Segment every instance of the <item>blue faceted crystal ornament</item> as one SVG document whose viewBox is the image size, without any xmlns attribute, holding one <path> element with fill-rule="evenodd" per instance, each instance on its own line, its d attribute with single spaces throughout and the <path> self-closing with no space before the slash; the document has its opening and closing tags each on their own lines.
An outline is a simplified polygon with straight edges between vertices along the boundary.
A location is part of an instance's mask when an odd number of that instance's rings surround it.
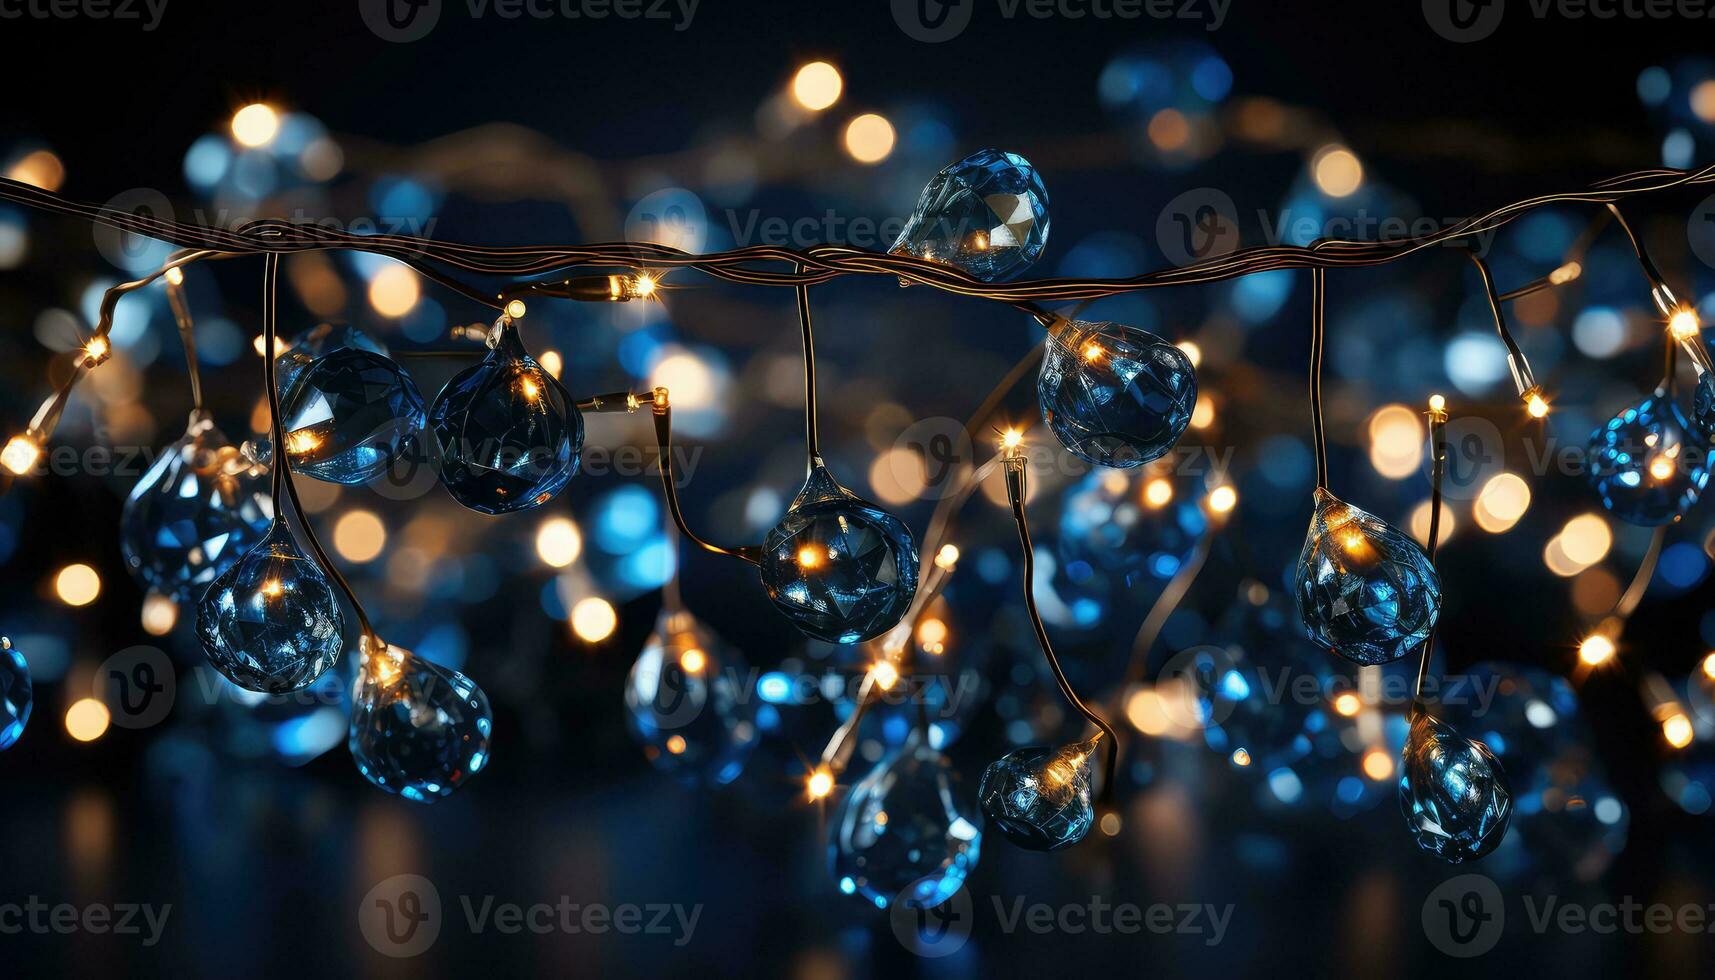
<svg viewBox="0 0 1715 980">
<path fill-rule="evenodd" d="M 1669 392 L 1660 387 L 1649 396 L 1610 419 L 1591 435 L 1589 479 L 1606 509 L 1625 522 L 1643 526 L 1656 526 L 1677 521 L 1697 500 L 1707 482 L 1712 456 L 1707 437 L 1692 425 Z"/>
<path fill-rule="evenodd" d="M 14 648 L 9 638 L 0 637 L 0 751 L 10 748 L 20 737 L 28 721 L 33 703 L 32 683 L 27 664 L 19 651 Z"/>
<path fill-rule="evenodd" d="M 893 515 L 847 491 L 817 459 L 803 488 L 779 523 L 766 535 L 760 567 L 761 581 L 777 609 L 808 636 L 834 643 L 853 643 L 874 638 L 894 626 L 908 609 L 917 587 L 919 560 L 916 542 L 908 528 Z"/>
<path fill-rule="evenodd" d="M 365 637 L 360 645 L 362 659 L 353 701 L 347 746 L 360 773 L 374 786 L 416 802 L 433 803 L 452 794 L 483 769 L 489 759 L 493 714 L 485 693 L 464 674 L 418 657 L 408 651 Z"/>
<path fill-rule="evenodd" d="M 428 417 L 443 483 L 453 497 L 468 508 L 487 514 L 502 514 L 538 506 L 557 495 L 577 471 L 584 434 L 583 418 L 563 386 L 527 352 L 511 319 L 502 319 L 488 337 L 491 350 L 482 363 L 455 376 L 436 398 Z"/>
<path fill-rule="evenodd" d="M 1707 371 L 1699 376 L 1694 390 L 1692 420 L 1697 435 L 1706 443 L 1715 445 L 1715 372 Z"/>
<path fill-rule="evenodd" d="M 1197 381 L 1189 357 L 1175 345 L 1147 332 L 1113 322 L 1060 321 L 1047 338 L 1037 387 L 1042 417 L 1060 442 L 1077 457 L 1096 465 L 1129 469 L 1167 454 L 1188 427 L 1197 401 Z"/>
<path fill-rule="evenodd" d="M 336 595 L 319 565 L 300 550 L 291 531 L 283 519 L 276 518 L 263 538 L 235 564 L 212 582 L 197 606 L 196 632 L 212 665 L 237 686 L 256 693 L 279 694 L 306 687 L 337 661 L 342 649 L 343 616 Z"/>
<path fill-rule="evenodd" d="M 144 587 L 180 601 L 198 597 L 208 584 L 254 546 L 268 530 L 273 516 L 266 469 L 245 458 L 214 425 L 206 413 L 193 413 L 184 435 L 161 454 L 130 492 L 120 515 L 121 549 L 126 565 Z"/>
<path fill-rule="evenodd" d="M 830 849 L 831 871 L 842 893 L 859 895 L 879 908 L 888 908 L 897 902 L 910 909 L 931 909 L 955 895 L 979 859 L 981 835 L 981 817 L 960 787 L 956 774 L 941 753 L 930 748 L 918 729 L 901 748 L 884 759 L 852 789 L 834 816 Z"/>
<path fill-rule="evenodd" d="M 1498 847 L 1507 832 L 1513 805 L 1511 789 L 1499 759 L 1482 743 L 1465 738 L 1450 726 L 1417 707 L 1403 755 L 1399 794 L 1402 811 L 1419 849 L 1453 864 L 1482 858 Z"/>
<path fill-rule="evenodd" d="M 979 785 L 979 801 L 983 814 L 1010 842 L 1029 850 L 1050 851 L 1076 844 L 1086 836 L 1094 820 L 1091 762 L 1097 751 L 1097 738 L 1060 748 L 1030 746 L 1014 750 L 988 766 Z"/>
<path fill-rule="evenodd" d="M 628 676 L 624 695 L 630 731 L 653 766 L 692 784 L 724 785 L 738 778 L 758 740 L 754 700 L 749 689 L 750 674 L 741 654 L 725 645 L 684 610 L 663 610 Z"/>
<path fill-rule="evenodd" d="M 1008 279 L 1034 262 L 1044 249 L 1049 231 L 1048 197 L 1034 166 L 1017 154 L 987 148 L 944 168 L 924 187 L 914 211 L 890 251 L 954 266 L 987 283 Z"/>
<path fill-rule="evenodd" d="M 276 359 L 276 382 L 279 387 L 284 447 L 294 472 L 329 482 L 351 485 L 363 484 L 381 475 L 425 425 L 424 402 L 413 381 L 379 346 L 356 329 L 323 325 L 300 337 Z"/>
<path fill-rule="evenodd" d="M 1296 569 L 1294 585 L 1300 617 L 1311 638 L 1334 653 L 1359 664 L 1376 665 L 1398 660 L 1426 639 L 1437 618 L 1442 598 L 1439 574 L 1416 542 L 1379 518 L 1339 500 L 1322 487 L 1315 491 L 1316 507 Z"/>
</svg>

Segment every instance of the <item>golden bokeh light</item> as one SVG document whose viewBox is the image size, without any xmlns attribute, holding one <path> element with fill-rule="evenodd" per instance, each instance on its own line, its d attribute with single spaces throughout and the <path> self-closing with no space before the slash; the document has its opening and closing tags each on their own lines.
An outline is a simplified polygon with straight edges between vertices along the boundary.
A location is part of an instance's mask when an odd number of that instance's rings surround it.
<svg viewBox="0 0 1715 980">
<path fill-rule="evenodd" d="M 617 612 L 610 603 L 599 597 L 588 597 L 576 603 L 571 612 L 571 623 L 573 631 L 577 637 L 587 643 L 599 643 L 612 635 L 617 626 Z"/>
<path fill-rule="evenodd" d="M 334 527 L 333 540 L 336 551 L 347 560 L 356 563 L 368 562 L 379 556 L 385 547 L 387 539 L 386 527 L 374 512 L 359 509 L 350 511 L 340 517 Z"/>
<path fill-rule="evenodd" d="M 1415 474 L 1419 469 L 1425 432 L 1419 413 L 1403 405 L 1394 404 L 1381 407 L 1370 417 L 1368 428 L 1370 439 L 1370 462 L 1378 473 L 1389 479 L 1399 480 Z"/>
<path fill-rule="evenodd" d="M 582 547 L 581 531 L 573 521 L 565 517 L 550 517 L 538 527 L 535 543 L 538 556 L 547 565 L 557 568 L 564 568 L 574 563 L 581 553 Z"/>
<path fill-rule="evenodd" d="M 393 264 L 382 267 L 368 285 L 368 299 L 373 309 L 382 316 L 395 319 L 406 316 L 415 308 L 421 297 L 421 287 L 417 274 L 404 265 Z"/>
<path fill-rule="evenodd" d="M 843 90 L 843 79 L 837 68 L 828 62 L 816 61 L 803 65 L 795 75 L 792 82 L 793 99 L 801 106 L 812 111 L 821 111 L 834 105 L 839 99 Z"/>
<path fill-rule="evenodd" d="M 231 119 L 231 131 L 235 140 L 243 146 L 250 148 L 260 148 L 272 142 L 278 133 L 280 124 L 278 113 L 269 105 L 262 103 L 253 103 L 238 110 Z"/>
<path fill-rule="evenodd" d="M 103 736 L 108 729 L 110 722 L 110 713 L 105 704 L 94 698 L 83 698 L 68 706 L 64 719 L 66 731 L 73 739 L 83 742 L 91 742 Z"/>
<path fill-rule="evenodd" d="M 90 565 L 79 563 L 66 566 L 59 571 L 55 579 L 55 591 L 61 601 L 72 606 L 84 606 L 94 601 L 100 593 L 102 584 L 99 574 Z"/>
<path fill-rule="evenodd" d="M 1355 193 L 1362 185 L 1364 174 L 1361 162 L 1349 149 L 1338 145 L 1330 145 L 1319 150 L 1312 162 L 1313 180 L 1322 192 L 1330 197 L 1343 198 Z"/>
<path fill-rule="evenodd" d="M 894 127 L 885 117 L 874 113 L 867 113 L 853 118 L 846 127 L 844 134 L 844 145 L 848 154 L 856 161 L 865 164 L 876 164 L 890 156 L 894 148 L 896 137 Z"/>
</svg>

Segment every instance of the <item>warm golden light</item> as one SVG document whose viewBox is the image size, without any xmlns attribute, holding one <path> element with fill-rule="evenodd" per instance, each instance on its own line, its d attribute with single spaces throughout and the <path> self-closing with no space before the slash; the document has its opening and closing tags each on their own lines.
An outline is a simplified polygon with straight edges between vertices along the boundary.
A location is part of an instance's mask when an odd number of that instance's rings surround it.
<svg viewBox="0 0 1715 980">
<path fill-rule="evenodd" d="M 1541 419 L 1549 413 L 1550 407 L 1547 401 L 1540 392 L 1531 392 L 1526 399 L 1527 412 L 1533 418 Z"/>
<path fill-rule="evenodd" d="M 87 357 L 93 362 L 98 363 L 105 359 L 111 350 L 109 343 L 104 337 L 97 336 L 92 338 L 84 347 Z"/>
<path fill-rule="evenodd" d="M 1145 504 L 1151 508 L 1158 509 L 1171 501 L 1173 497 L 1173 487 L 1171 481 L 1165 478 L 1159 477 L 1149 481 L 1145 486 L 1143 497 Z"/>
<path fill-rule="evenodd" d="M 1446 408 L 1446 400 L 1444 396 L 1440 394 L 1433 394 L 1429 399 L 1429 407 L 1432 412 L 1444 412 Z"/>
<path fill-rule="evenodd" d="M 563 368 L 563 361 L 561 356 L 556 350 L 543 350 L 537 357 L 537 361 L 545 372 L 556 379 L 560 378 Z"/>
<path fill-rule="evenodd" d="M 1430 501 L 1425 500 L 1414 509 L 1409 520 L 1409 526 L 1412 536 L 1421 544 L 1427 545 L 1430 528 L 1431 509 Z M 1438 530 L 1438 544 L 1445 543 L 1452 534 L 1456 523 L 1452 507 L 1443 501 L 1440 511 L 1440 522 Z"/>
<path fill-rule="evenodd" d="M 164 636 L 172 631 L 177 622 L 179 613 L 178 603 L 170 597 L 162 594 L 152 592 L 145 597 L 140 610 L 140 618 L 143 629 L 151 635 Z"/>
<path fill-rule="evenodd" d="M 837 68 L 828 62 L 817 61 L 804 64 L 793 77 L 792 88 L 793 99 L 801 106 L 812 111 L 821 111 L 834 105 L 840 97 L 843 89 L 843 79 Z"/>
<path fill-rule="evenodd" d="M 597 597 L 588 597 L 575 604 L 571 613 L 571 623 L 574 634 L 586 643 L 599 643 L 612 635 L 617 626 L 617 614 L 613 606 L 604 599 Z"/>
<path fill-rule="evenodd" d="M 261 592 L 265 595 L 271 598 L 277 597 L 283 594 L 284 588 L 283 583 L 278 579 L 269 579 L 264 582 L 261 587 Z"/>
<path fill-rule="evenodd" d="M 99 574 L 88 564 L 77 563 L 66 566 L 59 571 L 55 580 L 55 590 L 61 601 L 72 606 L 84 606 L 94 601 L 99 595 L 102 583 Z"/>
<path fill-rule="evenodd" d="M 557 568 L 564 568 L 574 563 L 581 553 L 582 544 L 581 533 L 573 521 L 564 517 L 553 517 L 544 521 L 538 529 L 535 544 L 539 558 L 547 565 Z"/>
<path fill-rule="evenodd" d="M 1614 658 L 1616 651 L 1615 643 L 1606 635 L 1598 633 L 1591 635 L 1581 642 L 1578 652 L 1579 659 L 1586 665 L 1593 667 L 1604 665 Z"/>
<path fill-rule="evenodd" d="M 874 664 L 870 672 L 876 686 L 885 691 L 891 690 L 898 681 L 900 677 L 898 670 L 891 662 L 883 660 Z"/>
<path fill-rule="evenodd" d="M 1195 404 L 1190 423 L 1191 427 L 1198 430 L 1205 429 L 1213 423 L 1216 415 L 1214 400 L 1206 394 L 1200 394 Z"/>
<path fill-rule="evenodd" d="M 1513 473 L 1501 473 L 1491 478 L 1483 485 L 1472 508 L 1473 518 L 1476 524 L 1485 531 L 1492 533 L 1501 533 L 1513 527 L 1528 509 L 1531 499 L 1530 489 L 1525 480 Z"/>
<path fill-rule="evenodd" d="M 182 268 L 175 266 L 166 270 L 164 275 L 166 280 L 170 285 L 179 286 L 183 284 L 184 278 L 184 274 Z"/>
<path fill-rule="evenodd" d="M 1395 766 L 1393 756 L 1385 750 L 1378 748 L 1374 748 L 1365 753 L 1362 759 L 1362 767 L 1366 776 L 1372 780 L 1379 782 L 1387 780 L 1393 775 Z"/>
<path fill-rule="evenodd" d="M 1354 692 L 1343 692 L 1334 699 L 1333 706 L 1336 712 L 1345 717 L 1355 717 L 1362 708 L 1362 701 Z"/>
<path fill-rule="evenodd" d="M 66 711 L 64 722 L 67 733 L 74 739 L 81 742 L 91 742 L 103 736 L 109 727 L 110 713 L 105 704 L 94 698 L 83 698 L 70 705 Z"/>
<path fill-rule="evenodd" d="M 1685 340 L 1697 336 L 1700 330 L 1700 324 L 1698 314 L 1692 308 L 1682 307 L 1674 311 L 1669 320 L 1668 329 L 1675 340 Z"/>
<path fill-rule="evenodd" d="M 805 545 L 798 550 L 797 561 L 802 568 L 809 569 L 818 568 L 823 562 L 824 550 L 811 545 Z"/>
<path fill-rule="evenodd" d="M 1225 485 L 1215 488 L 1208 496 L 1208 506 L 1211 511 L 1217 514 L 1224 514 L 1233 510 L 1236 506 L 1238 497 L 1235 489 L 1229 485 Z"/>
<path fill-rule="evenodd" d="M 1384 477 L 1397 480 L 1417 474 L 1421 460 L 1424 431 L 1421 415 L 1404 405 L 1393 404 L 1382 407 L 1371 416 L 1368 425 L 1370 440 L 1370 459 L 1372 467 Z"/>
<path fill-rule="evenodd" d="M 1010 452 L 1019 448 L 1022 442 L 1022 433 L 1016 429 L 1007 429 L 1003 434 L 1001 441 L 1001 446 L 1003 450 Z"/>
<path fill-rule="evenodd" d="M 806 786 L 809 798 L 813 800 L 819 800 L 829 795 L 834 787 L 834 780 L 832 774 L 825 768 L 818 768 L 809 776 Z"/>
<path fill-rule="evenodd" d="M 372 307 L 379 315 L 390 318 L 401 318 L 410 313 L 417 305 L 421 296 L 421 288 L 417 274 L 405 265 L 391 264 L 380 269 L 370 281 L 368 289 L 368 298 Z"/>
<path fill-rule="evenodd" d="M 1675 466 L 1674 461 L 1665 455 L 1658 455 L 1652 459 L 1648 466 L 1649 473 L 1655 480 L 1662 481 L 1669 479 L 1674 474 Z"/>
<path fill-rule="evenodd" d="M 1239 748 L 1231 754 L 1231 762 L 1238 767 L 1248 767 L 1252 761 L 1250 753 L 1245 748 Z"/>
<path fill-rule="evenodd" d="M 1675 713 L 1670 715 L 1662 721 L 1663 735 L 1670 745 L 1677 749 L 1682 749 L 1691 744 L 1694 739 L 1694 728 L 1689 718 L 1684 713 Z"/>
<path fill-rule="evenodd" d="M 1612 545 L 1612 533 L 1606 521 L 1594 513 L 1576 516 L 1567 522 L 1557 539 L 1564 556 L 1578 566 L 1589 566 L 1603 559 Z"/>
<path fill-rule="evenodd" d="M 892 124 L 884 117 L 878 114 L 869 113 L 858 116 L 851 120 L 845 129 L 844 142 L 848 154 L 859 163 L 874 164 L 885 160 L 893 151 L 896 137 Z"/>
<path fill-rule="evenodd" d="M 701 673 L 707 665 L 707 656 L 701 649 L 693 647 L 681 652 L 679 659 L 679 664 L 686 673 L 693 674 Z"/>
<path fill-rule="evenodd" d="M 41 448 L 35 440 L 25 435 L 16 435 L 11 438 L 0 452 L 0 464 L 15 475 L 23 475 L 29 473 L 36 465 L 41 453 Z"/>
<path fill-rule="evenodd" d="M 354 563 L 368 562 L 378 557 L 385 548 L 387 537 L 385 525 L 377 515 L 367 510 L 353 510 L 343 515 L 335 525 L 333 535 L 334 546 L 341 556 Z"/>
<path fill-rule="evenodd" d="M 299 456 L 310 453 L 317 449 L 322 441 L 321 436 L 311 428 L 296 429 L 286 434 L 285 444 L 288 455 Z"/>
<path fill-rule="evenodd" d="M 640 273 L 634 277 L 630 288 L 630 292 L 633 298 L 648 298 L 656 292 L 658 282 L 655 277 L 647 273 Z"/>
<path fill-rule="evenodd" d="M 1093 362 L 1099 359 L 1105 351 L 1099 344 L 1092 341 L 1085 346 L 1083 350 L 1083 354 L 1086 360 Z"/>
<path fill-rule="evenodd" d="M 1715 680 L 1715 652 L 1712 652 L 1703 659 L 1702 664 L 1702 670 L 1705 676 L 1711 680 Z"/>
<path fill-rule="evenodd" d="M 1313 180 L 1321 191 L 1330 197 L 1343 198 L 1355 193 L 1362 184 L 1364 174 L 1361 162 L 1350 150 L 1342 146 L 1330 145 L 1319 151 L 1312 163 Z"/>
<path fill-rule="evenodd" d="M 65 178 L 65 169 L 61 160 L 49 150 L 36 150 L 27 154 L 16 162 L 7 172 L 8 178 L 51 192 L 58 190 Z"/>
<path fill-rule="evenodd" d="M 960 550 L 953 544 L 945 544 L 937 553 L 934 560 L 936 566 L 945 570 L 951 570 L 956 564 L 960 557 Z"/>
<path fill-rule="evenodd" d="M 1136 691 L 1129 696 L 1126 702 L 1126 713 L 1133 726 L 1145 735 L 1156 736 L 1166 733 L 1172 727 L 1166 700 L 1154 689 L 1144 688 Z"/>
<path fill-rule="evenodd" d="M 669 737 L 665 743 L 665 747 L 670 754 L 677 755 L 682 754 L 687 747 L 686 740 L 681 736 L 676 734 Z"/>
<path fill-rule="evenodd" d="M 1183 340 L 1176 345 L 1186 356 L 1194 368 L 1200 365 L 1201 355 L 1200 347 L 1194 341 L 1188 340 Z"/>
<path fill-rule="evenodd" d="M 505 316 L 513 320 L 523 319 L 527 312 L 527 306 L 521 299 L 512 299 L 506 305 L 504 309 Z"/>
<path fill-rule="evenodd" d="M 231 119 L 231 131 L 235 140 L 245 147 L 254 148 L 265 146 L 275 138 L 279 129 L 280 122 L 277 112 L 271 107 L 263 103 L 253 103 L 238 110 Z"/>
</svg>

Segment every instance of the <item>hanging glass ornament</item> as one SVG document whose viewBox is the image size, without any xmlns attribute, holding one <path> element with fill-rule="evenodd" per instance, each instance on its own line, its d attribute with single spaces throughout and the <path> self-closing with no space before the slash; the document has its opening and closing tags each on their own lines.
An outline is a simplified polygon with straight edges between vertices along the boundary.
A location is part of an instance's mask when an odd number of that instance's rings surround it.
<svg viewBox="0 0 1715 980">
<path fill-rule="evenodd" d="M 1707 482 L 1712 456 L 1707 439 L 1698 434 L 1668 391 L 1660 387 L 1649 396 L 1616 415 L 1593 433 L 1590 442 L 1591 463 L 1588 477 L 1606 509 L 1625 522 L 1643 526 L 1656 526 L 1677 521 L 1697 500 Z"/>
<path fill-rule="evenodd" d="M 766 535 L 760 567 L 761 581 L 777 609 L 808 636 L 834 643 L 853 643 L 874 638 L 894 626 L 908 609 L 917 587 L 919 559 L 916 543 L 909 529 L 891 514 L 847 491 L 817 459 L 802 489 L 779 524 Z"/>
<path fill-rule="evenodd" d="M 502 318 L 488 336 L 490 351 L 481 364 L 457 374 L 438 395 L 428 415 L 443 484 L 458 502 L 481 513 L 500 514 L 536 507 L 557 495 L 577 471 L 584 434 L 583 418 L 563 386 L 527 352 L 511 319 Z"/>
<path fill-rule="evenodd" d="M 32 682 L 27 664 L 19 651 L 13 647 L 9 638 L 0 637 L 0 751 L 10 748 L 20 737 L 28 721 L 33 704 Z"/>
<path fill-rule="evenodd" d="M 1439 574 L 1417 543 L 1381 519 L 1339 500 L 1322 487 L 1315 491 L 1315 510 L 1296 569 L 1294 586 L 1300 617 L 1311 638 L 1334 653 L 1360 664 L 1373 665 L 1396 661 L 1426 639 L 1437 618 L 1442 598 Z"/>
<path fill-rule="evenodd" d="M 1402 811 L 1419 849 L 1453 864 L 1482 858 L 1498 847 L 1504 837 L 1512 814 L 1512 792 L 1500 760 L 1482 743 L 1469 740 L 1418 706 L 1415 712 L 1403 756 L 1399 794 Z"/>
<path fill-rule="evenodd" d="M 267 532 L 273 516 L 265 469 L 244 458 L 204 412 L 192 412 L 185 434 L 162 453 L 129 493 L 121 514 L 121 549 L 127 566 L 144 587 L 177 600 L 197 598 L 213 579 L 229 568 Z"/>
<path fill-rule="evenodd" d="M 1062 320 L 1048 333 L 1039 377 L 1038 392 L 1041 416 L 1063 446 L 1079 458 L 1096 465 L 1129 469 L 1167 454 L 1188 427 L 1197 399 L 1197 382 L 1190 359 L 1181 349 L 1154 335 L 1122 324 Z"/>
<path fill-rule="evenodd" d="M 1094 821 L 1091 762 L 1097 751 L 1099 737 L 1056 749 L 1044 746 L 1031 746 L 1014 750 L 986 767 L 979 789 L 979 800 L 983 814 L 1011 842 L 1028 850 L 1051 851 L 1075 844 L 1084 838 Z"/>
<path fill-rule="evenodd" d="M 1705 371 L 1699 377 L 1694 391 L 1692 419 L 1697 435 L 1704 443 L 1715 445 L 1715 371 Z"/>
<path fill-rule="evenodd" d="M 832 873 L 842 893 L 859 895 L 879 908 L 889 908 L 896 900 L 910 909 L 929 909 L 944 903 L 957 892 L 979 859 L 982 820 L 959 786 L 957 775 L 939 752 L 929 747 L 919 730 L 853 787 L 834 816 L 830 852 Z"/>
<path fill-rule="evenodd" d="M 277 695 L 306 687 L 338 660 L 342 646 L 343 615 L 336 596 L 321 568 L 300 550 L 286 522 L 277 516 L 263 538 L 235 564 L 212 582 L 198 605 L 196 630 L 212 665 L 237 686 L 252 691 Z"/>
<path fill-rule="evenodd" d="M 758 739 L 748 667 L 739 653 L 722 643 L 687 611 L 663 609 L 652 633 L 629 672 L 625 692 L 628 727 L 652 765 L 690 783 L 728 784 L 740 775 Z"/>
<path fill-rule="evenodd" d="M 465 675 L 366 636 L 360 643 L 361 662 L 353 702 L 347 746 L 360 773 L 377 787 L 418 803 L 433 803 L 454 793 L 488 763 L 493 714 L 485 693 Z"/>
<path fill-rule="evenodd" d="M 986 148 L 944 168 L 924 187 L 914 211 L 890 251 L 954 266 L 987 283 L 1008 279 L 1034 262 L 1044 249 L 1050 228 L 1047 193 L 1034 167 L 1020 155 Z"/>
<path fill-rule="evenodd" d="M 352 485 L 365 483 L 382 474 L 423 428 L 425 421 L 424 401 L 410 377 L 387 355 L 384 348 L 354 328 L 323 325 L 299 337 L 275 362 L 285 449 L 294 472 L 329 482 Z"/>
</svg>

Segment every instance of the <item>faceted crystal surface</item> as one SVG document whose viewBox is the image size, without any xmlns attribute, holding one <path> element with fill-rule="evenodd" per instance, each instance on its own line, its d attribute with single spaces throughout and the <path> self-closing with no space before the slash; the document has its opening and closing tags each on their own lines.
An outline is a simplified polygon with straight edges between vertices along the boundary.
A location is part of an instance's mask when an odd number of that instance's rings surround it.
<svg viewBox="0 0 1715 980">
<path fill-rule="evenodd" d="M 1336 654 L 1360 664 L 1373 665 L 1400 659 L 1425 639 L 1436 621 L 1442 597 L 1438 573 L 1417 543 L 1387 523 L 1319 488 L 1315 494 L 1316 507 L 1295 574 L 1295 590 L 1300 617 L 1311 638 Z"/>
<path fill-rule="evenodd" d="M 419 803 L 433 803 L 452 794 L 486 766 L 494 715 L 484 692 L 464 674 L 418 657 L 398 647 L 369 652 L 366 637 L 363 664 L 353 698 L 348 744 L 354 762 L 361 774 L 379 788 Z"/>
<path fill-rule="evenodd" d="M 1482 858 L 1496 848 L 1504 837 L 1512 814 L 1512 794 L 1501 763 L 1484 744 L 1463 737 L 1449 726 L 1420 709 L 1416 710 L 1405 749 L 1399 790 L 1401 807 L 1419 849 L 1453 863 Z"/>
<path fill-rule="evenodd" d="M 914 211 L 891 251 L 956 266 L 978 279 L 990 282 L 1011 278 L 1036 260 L 1045 246 L 1049 230 L 1048 197 L 1040 177 L 1028 161 L 1014 153 L 986 148 L 941 170 L 923 189 Z"/>
<path fill-rule="evenodd" d="M 920 733 L 914 733 L 903 747 L 883 760 L 853 788 L 834 815 L 830 853 L 832 873 L 842 892 L 859 895 L 883 909 L 898 901 L 910 909 L 932 908 L 952 898 L 976 864 L 981 844 L 981 817 L 959 785 L 957 776 L 940 753 L 929 747 Z"/>
<path fill-rule="evenodd" d="M 807 635 L 833 643 L 852 643 L 876 637 L 899 621 L 915 594 L 918 572 L 918 549 L 909 529 L 894 516 L 845 490 L 819 463 L 780 523 L 766 535 L 760 572 L 763 585 L 777 608 Z"/>
<path fill-rule="evenodd" d="M 389 352 L 386 346 L 354 326 L 323 323 L 296 335 L 276 359 L 276 383 L 282 394 L 290 389 L 301 373 L 318 359 L 334 351 L 347 348 L 365 351 L 386 357 Z"/>
<path fill-rule="evenodd" d="M 982 778 L 978 793 L 982 812 L 1002 834 L 1016 845 L 1030 850 L 1051 851 L 1075 844 L 1084 838 L 1095 820 L 1091 796 L 1091 762 L 1098 748 L 1095 739 L 1056 749 L 1044 746 L 1031 746 L 1018 749 L 989 765 Z"/>
<path fill-rule="evenodd" d="M 482 363 L 455 376 L 437 397 L 428 415 L 443 484 L 458 502 L 481 513 L 500 514 L 539 506 L 558 494 L 577 471 L 584 432 L 583 418 L 565 389 L 528 354 L 511 323 L 500 329 L 495 346 Z"/>
<path fill-rule="evenodd" d="M 33 702 L 32 682 L 27 665 L 21 653 L 12 646 L 9 639 L 0 638 L 0 751 L 10 748 L 20 737 L 29 719 Z"/>
<path fill-rule="evenodd" d="M 328 352 L 294 374 L 292 385 L 282 387 L 281 407 L 285 446 L 294 472 L 325 481 L 350 485 L 365 483 L 382 474 L 425 424 L 424 402 L 414 383 L 394 361 L 370 350 L 348 347 Z"/>
<path fill-rule="evenodd" d="M 279 694 L 306 687 L 338 660 L 342 647 L 343 614 L 329 582 L 318 565 L 301 551 L 285 522 L 277 518 L 260 542 L 211 584 L 198 605 L 196 630 L 212 665 L 236 685 L 250 691 Z"/>
<path fill-rule="evenodd" d="M 1712 456 L 1707 438 L 1694 428 L 1669 393 L 1659 390 L 1618 414 L 1591 434 L 1589 479 L 1607 509 L 1619 519 L 1635 525 L 1655 526 L 1676 521 L 1695 503 L 1708 480 Z"/>
<path fill-rule="evenodd" d="M 1715 444 L 1715 372 L 1706 372 L 1699 377 L 1694 391 L 1692 420 L 1697 434 L 1705 443 Z"/>
<path fill-rule="evenodd" d="M 720 785 L 737 779 L 758 740 L 748 666 L 738 652 L 722 643 L 687 612 L 664 610 L 628 675 L 625 693 L 628 727 L 652 765 L 687 782 Z"/>
<path fill-rule="evenodd" d="M 1113 322 L 1091 323 L 1081 321 L 1061 324 L 1047 339 L 1038 384 L 1040 411 L 1045 422 L 1068 450 L 1091 464 L 1122 468 L 1137 466 L 1166 455 L 1184 432 L 1196 406 L 1198 385 L 1189 357 L 1177 347 L 1152 334 Z"/>
<path fill-rule="evenodd" d="M 204 588 L 248 551 L 268 530 L 273 514 L 266 471 L 244 459 L 207 417 L 194 414 L 184 436 L 164 450 L 130 492 L 121 514 L 121 547 L 125 562 L 141 584 L 181 601 L 199 597 Z"/>
</svg>

